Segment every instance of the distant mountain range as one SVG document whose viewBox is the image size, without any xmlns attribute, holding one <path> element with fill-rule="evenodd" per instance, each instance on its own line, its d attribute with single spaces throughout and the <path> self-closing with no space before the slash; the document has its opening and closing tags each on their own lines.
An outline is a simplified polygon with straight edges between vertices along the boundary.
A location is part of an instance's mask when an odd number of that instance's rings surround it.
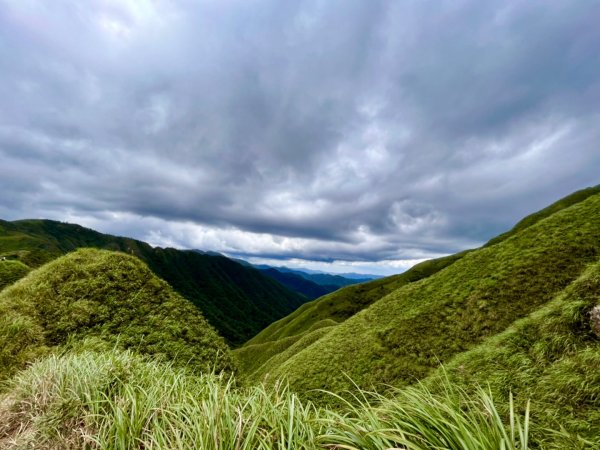
<svg viewBox="0 0 600 450">
<path fill-rule="evenodd" d="M 241 264 L 258 269 L 266 275 L 278 281 L 282 284 L 290 289 L 303 295 L 310 299 L 314 299 L 333 292 L 342 287 L 358 284 L 374 280 L 383 277 L 375 275 L 351 273 L 347 274 L 335 274 L 319 271 L 307 269 L 293 269 L 283 266 L 273 266 L 262 264 L 253 264 L 241 259 L 233 259 Z"/>
</svg>

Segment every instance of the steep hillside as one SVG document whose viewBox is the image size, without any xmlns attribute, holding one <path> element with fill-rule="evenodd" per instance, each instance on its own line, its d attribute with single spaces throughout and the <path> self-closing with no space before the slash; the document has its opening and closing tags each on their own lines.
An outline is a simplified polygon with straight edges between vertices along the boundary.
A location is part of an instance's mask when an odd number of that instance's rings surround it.
<svg viewBox="0 0 600 450">
<path fill-rule="evenodd" d="M 587 188 L 575 192 L 557 201 L 545 208 L 537 212 L 526 217 L 517 223 L 511 230 L 496 237 L 487 242 L 485 246 L 494 245 L 503 241 L 533 225 L 541 220 L 550 216 L 555 213 L 585 200 L 592 195 L 600 194 L 600 185 Z"/>
<path fill-rule="evenodd" d="M 74 345 L 87 337 L 121 347 L 130 348 L 143 354 L 157 355 L 199 371 L 212 370 L 232 370 L 232 363 L 226 344 L 191 303 L 174 292 L 168 284 L 157 277 L 137 258 L 121 253 L 88 249 L 82 249 L 59 258 L 34 271 L 0 293 L 0 378 L 6 377 L 30 361 L 57 346 Z"/>
<path fill-rule="evenodd" d="M 270 325 L 246 343 L 247 345 L 263 343 L 297 335 L 310 329 L 323 320 L 330 320 L 340 323 L 391 292 L 408 283 L 416 281 L 429 276 L 461 258 L 465 252 L 454 255 L 422 262 L 404 273 L 356 285 L 347 286 L 319 299 L 306 303 L 289 315 Z"/>
<path fill-rule="evenodd" d="M 107 235 L 76 225 L 44 220 L 28 220 L 12 222 L 0 221 L 0 256 L 19 260 L 32 267 L 36 267 L 72 250 L 83 247 L 91 247 L 121 251 L 134 255 L 145 261 L 153 272 L 166 281 L 180 294 L 197 306 L 211 324 L 233 345 L 241 344 L 271 323 L 290 313 L 305 302 L 306 298 L 286 288 L 276 281 L 263 275 L 257 270 L 243 266 L 222 256 L 214 256 L 192 251 L 156 248 L 137 240 Z"/>
<path fill-rule="evenodd" d="M 305 391 L 316 388 L 327 388 L 337 391 L 351 387 L 350 377 L 362 387 L 383 383 L 398 384 L 410 383 L 429 374 L 433 368 L 459 354 L 473 348 L 487 338 L 504 330 L 516 320 L 526 316 L 545 304 L 580 275 L 586 266 L 600 255 L 600 195 L 596 194 L 557 212 L 517 232 L 502 242 L 467 253 L 444 269 L 423 280 L 401 287 L 350 318 L 310 345 L 302 349 L 277 367 L 265 364 L 258 373 L 272 380 L 285 376 L 296 390 Z"/>
<path fill-rule="evenodd" d="M 337 322 L 341 322 L 393 291 L 409 283 L 428 277 L 463 257 L 468 251 L 427 261 L 416 265 L 404 273 L 372 281 L 340 290 L 330 295 L 305 304 L 288 316 L 272 324 L 248 341 L 246 345 L 261 344 L 297 335 L 309 329 L 322 320 L 333 320 Z M 485 246 L 490 246 L 503 241 L 543 219 L 563 209 L 583 201 L 592 195 L 600 193 L 600 185 L 578 191 L 523 219 L 509 231 L 490 240 Z"/>
<path fill-rule="evenodd" d="M 530 400 L 531 420 L 542 427 L 557 430 L 564 428 L 593 443 L 593 448 L 600 448 L 600 342 L 600 266 L 599 262 L 592 265 L 576 280 L 550 302 L 524 318 L 517 321 L 503 332 L 486 340 L 483 344 L 452 359 L 443 370 L 426 379 L 425 383 L 434 389 L 441 379 L 446 379 L 472 393 L 483 383 L 493 391 L 496 399 L 508 401 L 511 392 L 519 409 L 524 410 Z M 560 448 L 580 448 L 584 442 L 573 437 L 566 440 L 564 436 Z M 554 440 L 552 434 L 542 434 L 536 437 L 539 442 Z"/>
</svg>

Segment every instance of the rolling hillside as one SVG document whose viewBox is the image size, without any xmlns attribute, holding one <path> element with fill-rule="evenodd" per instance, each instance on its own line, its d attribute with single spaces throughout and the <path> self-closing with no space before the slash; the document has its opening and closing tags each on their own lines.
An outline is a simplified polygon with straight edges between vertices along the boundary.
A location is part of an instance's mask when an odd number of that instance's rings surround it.
<svg viewBox="0 0 600 450">
<path fill-rule="evenodd" d="M 0 293 L 0 379 L 5 378 L 35 359 L 46 354 L 58 347 L 80 348 L 84 339 L 93 347 L 110 348 L 115 347 L 130 348 L 141 354 L 153 355 L 195 371 L 234 370 L 227 345 L 191 303 L 174 292 L 170 286 L 153 274 L 143 262 L 136 258 L 122 253 L 89 249 L 82 249 L 59 258 L 35 270 Z"/>
<path fill-rule="evenodd" d="M 397 286 L 384 293 L 337 326 L 329 322 L 328 331 L 315 339 L 307 338 L 306 346 L 296 346 L 294 353 L 288 352 L 285 359 L 273 357 L 257 368 L 257 364 L 241 364 L 252 370 L 254 378 L 274 380 L 285 376 L 294 388 L 303 392 L 317 388 L 325 388 L 337 391 L 352 387 L 347 375 L 364 388 L 385 383 L 400 385 L 425 377 L 440 364 L 480 344 L 487 338 L 503 331 L 515 321 L 541 308 L 570 283 L 579 277 L 589 263 L 594 262 L 600 253 L 600 196 L 595 189 L 573 197 L 578 201 L 563 201 L 560 208 L 548 209 L 525 226 L 517 227 L 502 239 L 480 249 L 464 253 L 446 267 L 417 282 Z M 237 357 L 244 362 L 264 352 L 264 348 L 251 349 L 253 345 L 271 342 L 274 347 L 277 339 L 298 335 L 322 320 L 334 319 L 331 308 L 324 314 L 306 314 L 317 305 L 323 309 L 325 297 L 302 307 L 291 316 L 273 324 L 237 352 Z M 366 284 L 363 288 L 379 283 L 386 283 L 386 279 Z M 327 308 L 346 299 L 341 297 Z M 284 350 L 292 347 L 279 345 Z M 272 351 L 264 354 L 278 355 Z"/>
<path fill-rule="evenodd" d="M 154 248 L 142 241 L 103 234 L 80 226 L 47 220 L 24 220 L 13 222 L 0 221 L 0 257 L 17 260 L 31 267 L 37 267 L 55 258 L 78 248 L 87 247 L 121 251 L 134 255 L 146 262 L 152 271 L 171 285 L 177 292 L 197 306 L 211 324 L 233 345 L 239 345 L 276 320 L 290 313 L 305 302 L 306 298 L 286 288 L 276 281 L 251 268 L 245 267 L 224 257 L 201 254 L 195 251 L 184 251 L 168 248 Z"/>
<path fill-rule="evenodd" d="M 337 325 L 391 292 L 407 284 L 427 277 L 460 259 L 466 252 L 420 263 L 404 273 L 358 285 L 342 288 L 335 292 L 303 305 L 288 316 L 270 325 L 256 336 L 251 339 L 243 346 L 235 350 L 234 353 L 244 373 L 251 378 L 259 376 L 261 372 L 255 373 L 260 367 L 268 361 L 270 367 L 276 366 L 307 344 L 315 342 Z M 270 361 L 275 355 L 279 356 Z"/>
</svg>

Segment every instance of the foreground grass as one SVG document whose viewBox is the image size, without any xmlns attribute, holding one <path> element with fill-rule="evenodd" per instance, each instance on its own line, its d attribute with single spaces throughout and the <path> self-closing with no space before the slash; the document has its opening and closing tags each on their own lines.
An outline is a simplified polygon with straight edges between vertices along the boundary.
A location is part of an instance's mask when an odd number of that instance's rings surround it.
<svg viewBox="0 0 600 450">
<path fill-rule="evenodd" d="M 299 398 L 282 386 L 267 391 L 262 385 L 238 390 L 231 379 L 212 375 L 193 376 L 189 372 L 125 351 L 111 350 L 102 352 L 86 351 L 49 356 L 20 373 L 5 386 L 4 395 L 0 397 L 0 448 L 177 449 L 201 448 L 206 449 L 378 449 L 387 448 L 422 449 L 441 448 L 482 449 L 528 449 L 528 419 L 511 413 L 504 418 L 499 415 L 491 395 L 481 390 L 470 396 L 448 384 L 436 395 L 421 386 L 397 392 L 394 400 L 359 391 L 355 401 L 336 411 L 320 408 Z"/>
</svg>

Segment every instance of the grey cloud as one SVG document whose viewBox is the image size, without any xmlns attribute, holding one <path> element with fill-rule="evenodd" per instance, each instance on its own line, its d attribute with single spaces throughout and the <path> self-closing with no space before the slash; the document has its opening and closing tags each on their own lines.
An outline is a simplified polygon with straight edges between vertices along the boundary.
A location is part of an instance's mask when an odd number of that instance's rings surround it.
<svg viewBox="0 0 600 450">
<path fill-rule="evenodd" d="M 0 159 L 1 214 L 8 219 L 27 217 L 79 218 L 103 229 L 142 238 L 153 233 L 182 246 L 191 246 L 200 229 L 220 230 L 212 249 L 262 257 L 363 261 L 413 259 L 455 251 L 477 244 L 510 227 L 517 219 L 576 189 L 598 183 L 600 106 L 600 28 L 600 5 L 587 1 L 402 1 L 199 1 L 141 2 L 94 0 L 85 5 L 67 0 L 52 3 L 0 1 Z M 233 231 L 272 235 L 275 241 L 249 250 L 239 248 L 246 240 L 223 244 Z M 198 230 L 182 232 L 168 223 L 195 224 Z M 129 218 L 124 224 L 112 223 L 124 214 Z"/>
</svg>

